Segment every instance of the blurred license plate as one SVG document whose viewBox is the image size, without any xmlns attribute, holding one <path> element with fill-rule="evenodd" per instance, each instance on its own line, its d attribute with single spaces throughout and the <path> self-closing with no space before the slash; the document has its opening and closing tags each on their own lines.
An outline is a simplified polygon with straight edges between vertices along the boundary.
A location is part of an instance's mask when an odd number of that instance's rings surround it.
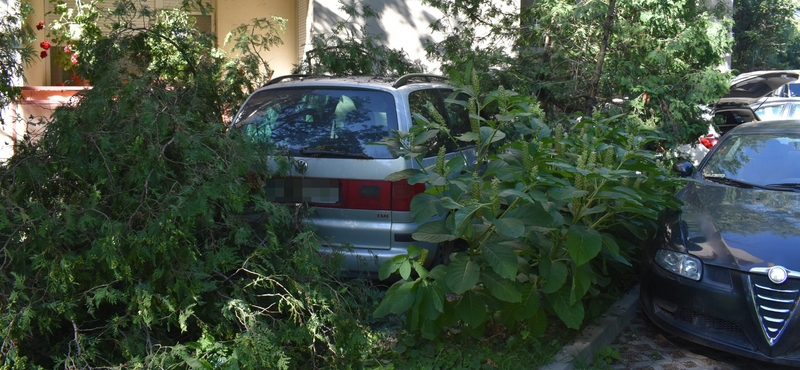
<svg viewBox="0 0 800 370">
<path fill-rule="evenodd" d="M 335 179 L 312 179 L 287 178 L 283 179 L 266 179 L 266 192 L 267 200 L 285 203 L 298 203 L 302 202 L 319 203 L 338 203 L 340 200 L 340 189 L 339 180 Z"/>
</svg>

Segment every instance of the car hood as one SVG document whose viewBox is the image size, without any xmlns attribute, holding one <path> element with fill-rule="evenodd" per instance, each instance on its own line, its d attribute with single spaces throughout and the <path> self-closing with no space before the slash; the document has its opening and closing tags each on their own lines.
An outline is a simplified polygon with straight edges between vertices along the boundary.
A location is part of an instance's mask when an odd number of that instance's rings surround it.
<svg viewBox="0 0 800 370">
<path fill-rule="evenodd" d="M 756 103 L 760 99 L 768 95 L 778 88 L 789 82 L 797 81 L 800 76 L 799 71 L 785 70 L 777 70 L 773 71 L 759 71 L 740 74 L 731 81 L 730 89 L 729 93 L 725 94 L 716 104 L 717 106 L 730 105 L 748 105 Z"/>
<path fill-rule="evenodd" d="M 738 188 L 701 182 L 689 184 L 678 196 L 685 202 L 680 215 L 680 222 L 683 235 L 683 242 L 688 252 L 700 258 L 707 264 L 739 269 L 747 271 L 754 267 L 767 267 L 777 265 L 796 271 L 800 271 L 800 193 Z"/>
</svg>

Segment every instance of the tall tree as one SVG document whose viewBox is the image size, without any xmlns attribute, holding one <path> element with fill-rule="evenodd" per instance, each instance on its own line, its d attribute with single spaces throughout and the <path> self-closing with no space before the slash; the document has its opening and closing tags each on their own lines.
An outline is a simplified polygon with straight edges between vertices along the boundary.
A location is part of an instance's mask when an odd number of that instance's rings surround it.
<svg viewBox="0 0 800 370">
<path fill-rule="evenodd" d="M 800 9 L 800 3 L 796 0 L 739 0 L 734 2 L 734 23 L 732 28 L 735 40 L 732 55 L 732 68 L 741 72 L 757 70 L 784 68 L 800 68 L 800 60 L 796 57 L 800 50 L 800 44 L 796 41 L 798 34 L 796 16 Z"/>
<path fill-rule="evenodd" d="M 441 60 L 447 69 L 473 61 L 477 67 L 493 69 L 498 81 L 507 85 L 523 86 L 537 95 L 548 113 L 587 113 L 612 106 L 625 107 L 648 126 L 661 128 L 675 142 L 693 140 L 709 128 L 698 105 L 713 102 L 726 91 L 729 76 L 718 69 L 729 49 L 728 25 L 722 20 L 729 10 L 724 5 L 682 0 L 619 0 L 613 1 L 529 0 L 522 9 L 516 10 L 502 2 L 438 0 L 429 1 L 444 12 L 451 21 L 436 23 L 436 29 L 450 35 L 443 42 L 429 47 L 429 53 Z M 481 27 L 488 28 L 491 32 L 479 33 Z"/>
</svg>

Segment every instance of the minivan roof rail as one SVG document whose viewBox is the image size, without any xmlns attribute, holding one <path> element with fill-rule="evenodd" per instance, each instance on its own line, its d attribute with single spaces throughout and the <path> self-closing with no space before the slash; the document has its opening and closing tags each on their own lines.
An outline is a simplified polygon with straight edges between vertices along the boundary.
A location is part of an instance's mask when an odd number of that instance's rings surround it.
<svg viewBox="0 0 800 370">
<path fill-rule="evenodd" d="M 411 79 L 418 78 L 424 78 L 427 82 L 431 82 L 431 79 L 447 80 L 447 77 L 439 75 L 428 74 L 422 73 L 414 73 L 410 74 L 407 74 L 401 77 L 392 85 L 394 88 L 398 88 L 407 84 Z"/>
<path fill-rule="evenodd" d="M 271 79 L 261 87 L 265 87 L 270 85 L 277 83 L 284 80 L 291 79 L 300 79 L 305 78 L 313 76 L 309 74 L 292 74 L 290 75 L 285 75 L 277 77 Z"/>
</svg>

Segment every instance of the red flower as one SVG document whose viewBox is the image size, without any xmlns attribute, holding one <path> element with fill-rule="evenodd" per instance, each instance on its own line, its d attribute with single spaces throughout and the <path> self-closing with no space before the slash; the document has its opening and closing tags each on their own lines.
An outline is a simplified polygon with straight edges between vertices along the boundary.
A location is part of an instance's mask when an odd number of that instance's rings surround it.
<svg viewBox="0 0 800 370">
<path fill-rule="evenodd" d="M 68 44 L 68 45 L 64 47 L 63 51 L 68 54 L 72 52 L 71 47 L 73 46 Z"/>
<path fill-rule="evenodd" d="M 44 50 L 48 50 L 51 46 L 51 44 L 47 41 L 43 41 L 40 45 Z"/>
<path fill-rule="evenodd" d="M 37 26 L 36 25 L 37 30 L 42 30 L 44 27 L 45 22 L 42 19 L 42 22 L 41 20 Z"/>
<path fill-rule="evenodd" d="M 43 58 L 47 57 L 48 53 L 45 51 L 41 51 L 40 56 L 42 58 Z"/>
<path fill-rule="evenodd" d="M 73 64 L 77 64 L 78 62 L 78 58 L 77 54 L 72 54 L 70 60 Z"/>
</svg>

